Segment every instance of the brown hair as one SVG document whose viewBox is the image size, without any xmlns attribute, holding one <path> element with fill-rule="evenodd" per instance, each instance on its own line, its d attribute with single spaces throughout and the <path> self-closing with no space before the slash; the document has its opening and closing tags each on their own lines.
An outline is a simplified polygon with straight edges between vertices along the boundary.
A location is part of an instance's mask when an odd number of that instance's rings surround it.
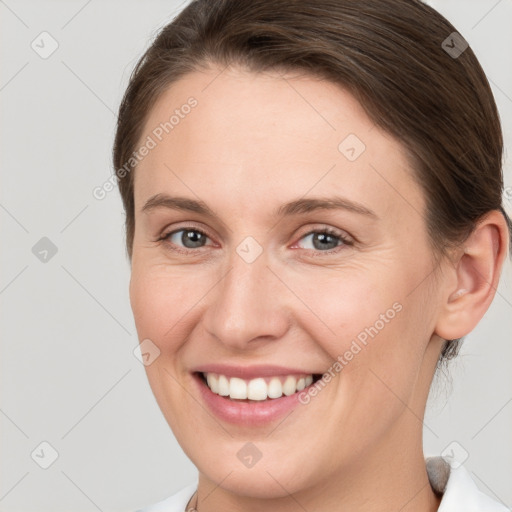
<svg viewBox="0 0 512 512">
<path fill-rule="evenodd" d="M 174 20 L 163 28 L 136 65 L 120 106 L 113 152 L 113 161 L 126 214 L 126 247 L 131 259 L 135 225 L 133 180 L 136 161 L 131 157 L 137 149 L 145 122 L 153 105 L 163 91 L 186 74 L 216 64 L 221 66 L 236 65 L 258 72 L 269 70 L 301 70 L 340 85 L 356 97 L 375 124 L 396 137 L 411 156 L 414 175 L 424 190 L 427 206 L 426 221 L 433 246 L 442 255 L 448 247 L 463 242 L 483 215 L 492 210 L 501 210 L 512 234 L 512 224 L 502 205 L 503 182 L 502 169 L 503 142 L 499 116 L 488 81 L 474 53 L 447 20 L 433 9 L 417 0 L 194 0 Z M 461 339 L 446 341 L 440 360 L 449 359 L 458 353 Z"/>
</svg>

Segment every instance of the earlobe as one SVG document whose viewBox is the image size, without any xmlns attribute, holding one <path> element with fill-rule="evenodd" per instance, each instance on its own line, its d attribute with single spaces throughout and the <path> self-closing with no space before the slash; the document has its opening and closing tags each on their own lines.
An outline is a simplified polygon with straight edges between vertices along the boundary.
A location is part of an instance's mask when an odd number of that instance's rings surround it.
<svg viewBox="0 0 512 512">
<path fill-rule="evenodd" d="M 451 269 L 455 274 L 455 278 L 445 290 L 443 302 L 436 326 L 435 333 L 445 339 L 458 339 L 472 331 L 488 309 L 495 295 L 503 263 L 506 256 L 508 244 L 508 227 L 501 212 L 494 210 L 487 214 L 478 222 L 473 231 L 464 243 L 464 251 L 460 251 Z"/>
</svg>

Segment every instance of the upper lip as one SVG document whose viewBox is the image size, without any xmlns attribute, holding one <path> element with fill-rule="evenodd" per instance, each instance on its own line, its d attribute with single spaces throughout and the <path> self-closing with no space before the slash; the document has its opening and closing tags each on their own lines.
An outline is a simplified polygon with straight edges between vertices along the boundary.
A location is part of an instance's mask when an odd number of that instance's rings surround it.
<svg viewBox="0 0 512 512">
<path fill-rule="evenodd" d="M 219 363 L 211 363 L 196 367 L 191 370 L 192 372 L 213 373 L 224 375 L 227 377 L 236 377 L 244 379 L 250 379 L 258 377 L 263 377 L 287 375 L 314 375 L 317 373 L 302 369 L 273 365 L 261 365 L 243 366 L 239 365 L 235 366 Z"/>
</svg>

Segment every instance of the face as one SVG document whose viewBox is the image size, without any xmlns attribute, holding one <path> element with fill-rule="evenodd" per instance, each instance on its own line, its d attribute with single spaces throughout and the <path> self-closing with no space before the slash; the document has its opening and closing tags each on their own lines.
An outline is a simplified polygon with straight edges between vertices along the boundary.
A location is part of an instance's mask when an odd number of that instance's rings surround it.
<svg viewBox="0 0 512 512">
<path fill-rule="evenodd" d="M 308 76 L 252 73 L 238 68 L 215 68 L 189 74 L 174 84 L 159 99 L 148 117 L 140 144 L 152 138 L 156 143 L 134 171 L 135 227 L 130 296 L 139 338 L 158 355 L 145 369 L 160 408 L 178 440 L 203 477 L 250 496 L 279 496 L 300 490 L 360 466 L 361 461 L 374 466 L 408 446 L 421 451 L 421 418 L 440 345 L 434 343 L 437 300 L 433 257 L 426 230 L 423 193 L 412 177 L 412 170 L 400 143 L 378 129 L 351 95 L 334 84 Z M 172 129 L 160 127 L 175 113 Z M 208 373 L 213 393 L 202 378 Z"/>
</svg>

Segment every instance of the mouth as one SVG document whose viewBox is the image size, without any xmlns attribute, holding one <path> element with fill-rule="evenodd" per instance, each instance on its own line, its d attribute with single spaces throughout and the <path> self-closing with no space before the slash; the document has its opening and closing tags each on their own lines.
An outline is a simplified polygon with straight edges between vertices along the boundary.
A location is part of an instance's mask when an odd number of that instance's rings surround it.
<svg viewBox="0 0 512 512">
<path fill-rule="evenodd" d="M 245 379 L 237 377 L 230 377 L 219 373 L 211 372 L 194 372 L 195 377 L 215 395 L 229 401 L 250 403 L 275 401 L 283 398 L 292 396 L 315 384 L 322 376 L 322 374 L 294 374 L 274 376 L 265 376 L 249 379 Z"/>
</svg>

